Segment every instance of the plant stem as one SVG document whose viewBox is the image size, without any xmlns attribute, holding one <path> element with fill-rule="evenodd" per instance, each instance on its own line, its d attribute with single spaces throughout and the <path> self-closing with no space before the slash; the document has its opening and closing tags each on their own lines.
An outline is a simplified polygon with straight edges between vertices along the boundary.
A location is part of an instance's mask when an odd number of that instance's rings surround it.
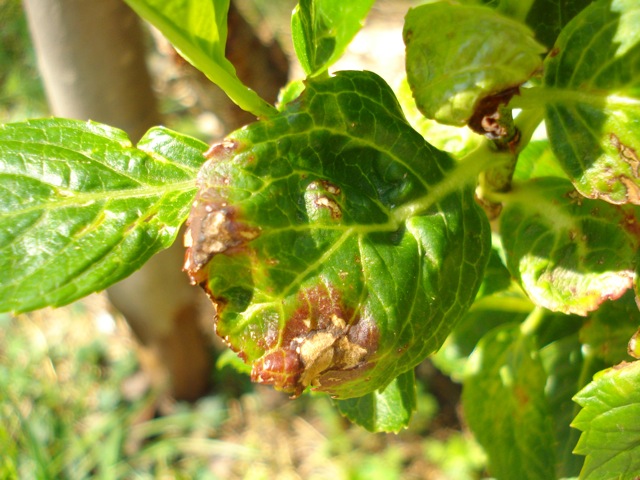
<svg viewBox="0 0 640 480">
<path fill-rule="evenodd" d="M 531 110 L 542 109 L 548 104 L 581 104 L 588 105 L 599 108 L 614 108 L 640 106 L 640 100 L 632 97 L 585 90 L 555 88 L 547 86 L 536 86 L 538 87 L 525 88 L 521 89 L 520 95 L 514 96 L 510 101 L 509 106 L 515 109 Z"/>
<path fill-rule="evenodd" d="M 528 336 L 532 335 L 538 328 L 541 324 L 544 319 L 544 316 L 546 312 L 544 308 L 537 306 L 533 310 L 527 317 L 520 326 L 520 330 L 523 335 Z"/>
<path fill-rule="evenodd" d="M 475 183 L 479 174 L 491 166 L 500 165 L 502 161 L 508 161 L 508 157 L 502 156 L 497 152 L 492 151 L 488 146 L 488 142 L 483 142 L 479 147 L 462 158 L 453 170 L 449 171 L 445 177 L 437 184 L 430 189 L 427 195 L 417 200 L 396 209 L 393 213 L 393 221 L 397 225 L 405 221 L 406 219 L 426 211 L 433 205 L 453 192 L 459 191 L 468 185 Z"/>
</svg>

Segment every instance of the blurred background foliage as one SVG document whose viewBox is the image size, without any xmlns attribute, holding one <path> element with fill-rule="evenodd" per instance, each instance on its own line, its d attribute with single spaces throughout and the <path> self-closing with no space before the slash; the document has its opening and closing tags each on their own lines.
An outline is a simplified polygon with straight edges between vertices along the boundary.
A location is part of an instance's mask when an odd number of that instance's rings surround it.
<svg viewBox="0 0 640 480">
<path fill-rule="evenodd" d="M 0 313 L 0 479 L 83 479 L 88 478 L 121 479 L 451 479 L 460 480 L 482 478 L 485 456 L 466 430 L 459 411 L 460 387 L 427 362 L 418 368 L 418 409 L 409 428 L 397 435 L 370 433 L 342 419 L 325 395 L 306 394 L 294 402 L 267 387 L 255 386 L 228 365 L 212 372 L 214 392 L 192 404 L 172 401 L 153 389 L 141 373 L 137 349 L 126 323 L 108 304 L 103 295 L 93 295 L 83 301 L 60 309 L 49 309 L 16 316 Z M 46 101 L 20 0 L 0 0 L 0 124 L 48 115 Z M 225 134 L 222 122 L 200 102 L 202 93 L 183 68 L 174 68 L 150 33 L 149 65 L 167 126 L 209 141 Z M 381 51 L 379 45 L 401 44 L 402 16 L 413 2 L 386 0 L 377 3 L 368 26 L 350 47 L 351 60 L 347 59 L 336 68 L 359 66 L 375 61 L 384 67 L 370 66 L 392 83 L 402 68 L 402 55 Z M 291 52 L 288 36 L 288 17 L 294 2 L 243 1 L 239 4 L 260 35 L 276 35 L 286 52 Z"/>
</svg>

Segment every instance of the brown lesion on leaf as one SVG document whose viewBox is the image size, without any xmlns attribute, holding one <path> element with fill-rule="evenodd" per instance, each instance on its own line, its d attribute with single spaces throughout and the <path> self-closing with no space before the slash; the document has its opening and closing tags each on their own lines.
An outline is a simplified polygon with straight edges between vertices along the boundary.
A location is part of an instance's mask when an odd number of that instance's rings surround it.
<svg viewBox="0 0 640 480">
<path fill-rule="evenodd" d="M 519 94 L 519 85 L 517 86 L 508 88 L 494 94 L 488 95 L 478 101 L 473 113 L 468 122 L 468 126 L 475 132 L 485 136 L 492 140 L 499 140 L 504 143 L 506 149 L 517 140 L 518 132 L 514 125 L 510 110 L 505 108 L 513 96 Z"/>
<path fill-rule="evenodd" d="M 237 141 L 231 139 L 227 139 L 220 142 L 211 145 L 209 149 L 204 153 L 204 157 L 208 159 L 213 159 L 219 161 L 227 159 L 234 155 L 237 150 L 239 146 Z"/>
<path fill-rule="evenodd" d="M 183 268 L 189 276 L 192 284 L 201 284 L 206 278 L 203 269 L 215 255 L 221 253 L 230 254 L 237 250 L 260 235 L 260 229 L 249 225 L 239 220 L 239 215 L 237 209 L 227 203 L 227 200 L 219 185 L 225 185 L 229 182 L 225 177 L 203 178 L 202 173 L 207 171 L 205 163 L 201 171 L 201 176 L 198 180 L 199 190 L 193 203 L 187 223 L 187 227 L 184 237 L 184 244 L 186 248 L 185 262 Z M 220 161 L 230 157 L 237 151 L 238 143 L 232 140 L 226 140 L 212 146 L 204 155 L 209 159 L 207 163 Z"/>
<path fill-rule="evenodd" d="M 640 204 L 640 185 L 637 184 L 640 177 L 640 160 L 636 150 L 621 142 L 620 138 L 613 133 L 609 133 L 609 141 L 612 147 L 614 147 L 618 153 L 619 158 L 628 165 L 631 171 L 631 177 L 624 175 L 620 175 L 615 178 L 626 188 L 626 203 Z"/>
<path fill-rule="evenodd" d="M 342 217 L 342 211 L 339 203 L 342 190 L 336 185 L 326 180 L 314 180 L 307 185 L 305 195 L 306 209 L 310 219 L 317 221 L 321 219 L 323 211 L 328 212 L 331 220 L 340 220 Z"/>
<path fill-rule="evenodd" d="M 640 161 L 638 157 L 637 152 L 632 148 L 622 143 L 617 135 L 610 133 L 609 138 L 611 144 L 618 152 L 620 159 L 629 165 L 633 174 L 635 178 L 640 178 L 639 170 L 640 168 Z"/>
<path fill-rule="evenodd" d="M 363 371 L 373 367 L 369 360 L 378 347 L 378 330 L 374 324 L 344 305 L 340 294 L 333 288 L 324 284 L 301 292 L 298 297 L 298 306 L 285 325 L 279 347 L 267 353 L 253 364 L 251 377 L 253 381 L 273 385 L 297 398 L 308 385 L 323 392 L 325 385 L 331 386 L 361 377 Z M 288 359 L 276 363 L 273 359 Z"/>
</svg>

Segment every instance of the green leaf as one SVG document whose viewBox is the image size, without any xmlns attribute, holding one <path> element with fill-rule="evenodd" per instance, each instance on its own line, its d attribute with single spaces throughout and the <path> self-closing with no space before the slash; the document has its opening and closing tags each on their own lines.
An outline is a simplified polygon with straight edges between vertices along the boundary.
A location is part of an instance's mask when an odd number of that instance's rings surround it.
<svg viewBox="0 0 640 480">
<path fill-rule="evenodd" d="M 605 300 L 618 298 L 633 285 L 638 244 L 637 223 L 640 219 L 637 208 L 630 206 L 616 206 L 595 200 L 589 200 L 579 195 L 568 181 L 559 178 L 547 177 L 532 180 L 526 183 L 517 185 L 505 198 L 505 207 L 501 216 L 500 229 L 507 257 L 507 266 L 533 301 L 537 304 L 553 311 L 583 315 L 598 308 Z"/>
<path fill-rule="evenodd" d="M 293 43 L 298 58 L 306 74 L 310 77 L 323 72 L 343 54 L 346 48 L 361 27 L 375 0 L 300 0 L 293 13 L 291 26 Z"/>
<path fill-rule="evenodd" d="M 227 38 L 227 16 L 230 0 L 174 0 L 170 1 L 158 0 L 125 0 L 128 5 L 141 17 L 158 29 L 173 45 L 184 58 L 217 85 L 241 108 L 259 117 L 267 117 L 275 113 L 275 109 L 239 80 L 232 64 L 224 57 Z"/>
<path fill-rule="evenodd" d="M 535 140 L 528 143 L 524 150 L 519 154 L 516 168 L 513 176 L 513 180 L 526 180 L 539 177 L 552 176 L 564 178 L 568 178 L 560 166 L 557 159 L 554 155 L 548 140 Z"/>
<path fill-rule="evenodd" d="M 463 382 L 470 355 L 476 347 L 479 341 L 489 332 L 499 326 L 524 321 L 534 307 L 522 293 L 510 292 L 502 292 L 484 298 L 474 304 L 446 340 L 441 348 L 431 358 L 435 366 L 455 381 Z"/>
<path fill-rule="evenodd" d="M 408 80 L 418 107 L 425 116 L 447 124 L 461 126 L 467 124 L 483 98 L 517 88 L 542 68 L 542 61 L 540 55 L 544 50 L 533 38 L 528 28 L 522 24 L 499 14 L 487 7 L 457 5 L 445 2 L 422 5 L 410 10 L 406 17 L 403 35 L 406 46 L 406 61 Z"/>
<path fill-rule="evenodd" d="M 554 437 L 544 390 L 547 377 L 533 341 L 528 336 L 521 334 L 519 324 L 498 327 L 483 338 L 470 358 L 470 369 L 464 385 L 462 400 L 466 418 L 474 434 L 489 456 L 489 470 L 497 479 L 539 479 L 544 480 L 555 478 L 555 464 Z"/>
<path fill-rule="evenodd" d="M 577 405 L 571 401 L 574 394 L 585 385 L 584 379 L 591 377 L 583 374 L 584 369 L 587 368 L 582 352 L 582 345 L 579 340 L 577 332 L 572 332 L 567 335 L 556 339 L 540 350 L 540 357 L 548 377 L 545 389 L 549 410 L 554 419 L 556 462 L 557 478 L 563 478 L 577 476 L 584 462 L 583 458 L 572 453 L 577 442 L 580 434 L 569 426 L 578 411 Z M 557 324 L 565 323 L 562 318 L 558 318 L 557 315 L 550 319 Z"/>
<path fill-rule="evenodd" d="M 0 272 L 0 311 L 26 311 L 49 305 L 59 306 L 105 288 L 125 277 L 141 266 L 154 254 L 170 245 L 174 241 L 179 227 L 186 217 L 195 192 L 195 177 L 203 158 L 204 144 L 161 128 L 151 129 L 134 149 L 123 131 L 95 123 L 58 119 L 49 119 L 0 126 Z"/>
<path fill-rule="evenodd" d="M 634 292 L 630 290 L 621 298 L 613 302 L 606 302 L 595 312 L 589 316 L 589 320 L 585 324 L 580 333 L 582 343 L 589 346 L 592 353 L 603 360 L 608 367 L 623 361 L 633 360 L 628 354 L 628 343 L 638 328 L 640 321 L 640 315 L 635 300 Z"/>
<path fill-rule="evenodd" d="M 546 119 L 549 138 L 555 154 L 579 191 L 588 198 L 599 198 L 615 204 L 629 203 L 640 204 L 640 161 L 637 156 L 640 149 L 640 14 L 640 3 L 635 0 L 600 0 L 590 5 L 569 23 L 558 38 L 557 43 L 545 62 L 544 87 L 538 100 L 547 103 Z"/>
<path fill-rule="evenodd" d="M 211 158 L 199 173 L 200 190 L 191 214 L 187 239 L 191 244 L 185 266 L 195 282 L 202 283 L 218 306 L 217 332 L 253 367 L 252 378 L 298 395 L 308 384 L 339 398 L 358 397 L 385 387 L 393 378 L 410 369 L 436 350 L 474 299 L 490 251 L 488 221 L 473 199 L 473 183 L 481 165 L 456 166 L 450 157 L 430 146 L 405 120 L 390 87 L 372 72 L 341 72 L 335 76 L 308 80 L 306 92 L 276 117 L 241 129 L 211 149 Z"/>
<path fill-rule="evenodd" d="M 568 22 L 588 5 L 593 1 L 591 0 L 534 0 L 528 11 L 525 21 L 534 30 L 537 40 L 546 46 L 550 49 L 554 44 L 559 34 Z"/>
<path fill-rule="evenodd" d="M 593 381 L 577 394 L 573 399 L 583 408 L 571 424 L 582 432 L 575 453 L 586 456 L 585 463 L 580 476 L 582 480 L 600 480 L 604 479 L 635 480 L 640 472 L 640 433 L 637 427 L 640 410 L 640 362 L 636 361 L 608 369 L 596 375 Z"/>
<path fill-rule="evenodd" d="M 412 415 L 416 408 L 416 389 L 414 371 L 411 369 L 397 377 L 383 389 L 369 393 L 361 397 L 334 401 L 339 411 L 351 421 L 373 432 L 392 432 L 397 433 L 408 425 Z"/>
</svg>

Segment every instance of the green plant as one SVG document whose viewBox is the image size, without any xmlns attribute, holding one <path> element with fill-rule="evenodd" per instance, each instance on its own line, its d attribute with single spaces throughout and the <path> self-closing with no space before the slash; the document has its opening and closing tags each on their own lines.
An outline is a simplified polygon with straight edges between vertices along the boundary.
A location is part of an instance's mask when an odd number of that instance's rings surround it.
<svg viewBox="0 0 640 480">
<path fill-rule="evenodd" d="M 252 378 L 298 396 L 308 387 L 331 394 L 342 414 L 371 430 L 397 431 L 407 424 L 416 403 L 413 367 L 432 353 L 439 368 L 464 383 L 463 403 L 468 423 L 489 457 L 490 470 L 497 478 L 634 478 L 640 473 L 634 420 L 640 376 L 626 349 L 640 318 L 636 307 L 639 235 L 640 5 L 634 0 L 436 2 L 409 10 L 405 23 L 408 87 L 397 93 L 372 72 L 328 72 L 365 19 L 373 1 L 301 0 L 291 19 L 295 50 L 308 78 L 285 87 L 279 106 L 269 105 L 239 81 L 224 55 L 227 2 L 126 0 L 135 10 L 162 31 L 186 58 L 259 120 L 211 146 L 160 127 L 150 130 L 135 148 L 121 131 L 102 125 L 53 118 L 6 125 L 0 129 L 1 175 L 0 249 L 0 311 L 20 311 L 67 303 L 122 279 L 172 242 L 188 214 L 186 271 L 194 283 L 204 287 L 218 307 L 217 332 L 247 365 Z M 465 140 L 464 125 L 483 136 Z M 455 151 L 442 151 L 452 137 L 458 138 Z"/>
</svg>

